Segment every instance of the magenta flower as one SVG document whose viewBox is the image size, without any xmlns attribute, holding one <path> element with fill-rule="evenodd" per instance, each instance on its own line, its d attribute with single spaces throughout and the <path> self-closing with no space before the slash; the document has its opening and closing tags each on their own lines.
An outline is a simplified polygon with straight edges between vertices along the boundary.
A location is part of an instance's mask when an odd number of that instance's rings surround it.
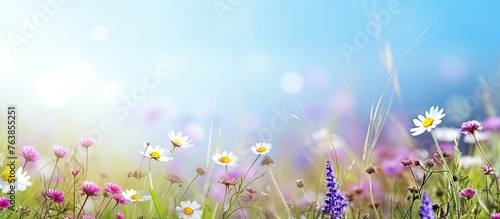
<svg viewBox="0 0 500 219">
<path fill-rule="evenodd" d="M 410 166 L 416 163 L 418 161 L 414 159 L 401 159 L 397 161 L 400 162 L 403 166 L 408 167 L 406 166 Z"/>
<path fill-rule="evenodd" d="M 491 219 L 500 219 L 500 212 L 498 213 L 492 213 L 491 215 Z"/>
<path fill-rule="evenodd" d="M 484 128 L 485 131 L 496 131 L 500 130 L 500 117 L 490 117 L 483 121 L 482 124 Z"/>
<path fill-rule="evenodd" d="M 384 160 L 382 164 L 382 171 L 386 176 L 393 177 L 400 176 L 400 175 L 404 169 L 404 167 L 400 165 L 397 161 L 393 160 Z"/>
<path fill-rule="evenodd" d="M 476 191 L 474 189 L 470 188 L 466 188 L 462 190 L 461 191 L 459 195 L 461 198 L 465 198 L 470 199 L 474 196 L 476 195 Z"/>
<path fill-rule="evenodd" d="M 483 172 L 485 175 L 489 175 L 494 174 L 494 168 L 487 166 L 483 166 L 482 168 Z"/>
<path fill-rule="evenodd" d="M 85 181 L 82 186 L 80 195 L 81 193 L 82 197 L 83 195 L 92 196 L 97 196 L 100 191 L 100 188 L 94 183 L 89 181 Z"/>
<path fill-rule="evenodd" d="M 95 143 L 95 140 L 92 138 L 83 138 L 83 137 L 79 139 L 79 145 L 85 148 L 89 148 L 91 146 Z"/>
<path fill-rule="evenodd" d="M 23 156 L 27 162 L 31 161 L 34 162 L 38 161 L 40 158 L 40 156 L 38 152 L 33 146 L 29 145 L 25 146 L 23 146 L 21 150 L 21 156 Z"/>
<path fill-rule="evenodd" d="M 45 196 L 45 198 L 52 200 L 55 202 L 60 204 L 64 202 L 64 196 L 62 192 L 58 190 L 53 189 L 49 189 L 46 193 Z"/>
<path fill-rule="evenodd" d="M 113 199 L 118 203 L 122 205 L 127 205 L 128 201 L 122 194 L 118 194 L 116 192 L 113 196 Z"/>
<path fill-rule="evenodd" d="M 73 176 L 75 176 L 79 174 L 80 170 L 81 169 L 75 168 L 71 168 L 71 170 L 70 171 Z"/>
<path fill-rule="evenodd" d="M 116 215 L 116 219 L 125 219 L 125 217 L 123 213 L 119 212 L 117 212 Z"/>
<path fill-rule="evenodd" d="M 473 120 L 466 122 L 462 123 L 461 128 L 461 132 L 464 134 L 470 135 L 474 135 L 478 130 L 482 130 L 483 128 L 480 122 L 479 122 L 475 120 Z"/>
<path fill-rule="evenodd" d="M 105 192 L 107 193 L 114 194 L 121 194 L 122 190 L 121 187 L 114 183 L 110 182 L 106 183 L 105 183 L 103 187 Z"/>
<path fill-rule="evenodd" d="M 67 156 L 68 152 L 62 147 L 58 145 L 54 145 L 53 148 L 54 155 L 58 158 L 63 158 Z"/>
<path fill-rule="evenodd" d="M 89 215 L 85 215 L 81 218 L 84 219 L 95 219 L 95 217 Z"/>
<path fill-rule="evenodd" d="M 8 197 L 2 197 L 4 196 L 0 197 L 0 211 L 6 209 L 10 207 L 10 203 L 8 199 L 6 198 Z"/>
</svg>

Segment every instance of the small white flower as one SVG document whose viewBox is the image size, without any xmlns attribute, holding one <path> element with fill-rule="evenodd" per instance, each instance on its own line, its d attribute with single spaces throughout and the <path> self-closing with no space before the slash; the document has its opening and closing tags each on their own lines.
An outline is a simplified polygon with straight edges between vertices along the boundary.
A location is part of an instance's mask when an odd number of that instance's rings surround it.
<svg viewBox="0 0 500 219">
<path fill-rule="evenodd" d="M 215 162 L 220 165 L 227 166 L 231 166 L 236 165 L 236 163 L 238 159 L 238 157 L 231 152 L 223 151 L 223 154 L 217 153 L 212 157 Z"/>
<path fill-rule="evenodd" d="M 475 156 L 469 156 L 465 155 L 460 158 L 460 166 L 466 169 L 467 169 L 473 166 L 479 166 L 483 165 L 483 161 L 482 158 Z"/>
<path fill-rule="evenodd" d="M 434 130 L 436 137 L 436 138 L 438 141 L 447 142 L 454 142 L 456 138 L 458 138 L 460 135 L 461 134 L 460 129 L 445 127 L 441 127 L 443 128 L 435 128 Z"/>
<path fill-rule="evenodd" d="M 485 141 L 491 138 L 491 133 L 489 132 L 477 132 L 475 135 L 478 141 Z M 470 135 L 465 135 L 464 138 L 464 142 L 469 144 L 473 144 L 475 143 L 474 136 Z"/>
<path fill-rule="evenodd" d="M 186 136 L 182 136 L 182 132 L 178 131 L 176 135 L 173 130 L 170 130 L 168 134 L 169 139 L 170 137 L 171 142 L 174 147 L 188 148 L 193 146 L 194 145 L 190 139 L 189 141 L 187 134 Z"/>
<path fill-rule="evenodd" d="M 264 143 L 260 142 L 250 148 L 252 152 L 256 154 L 257 155 L 263 155 L 269 153 L 272 148 L 272 145 L 269 143 Z"/>
<path fill-rule="evenodd" d="M 151 199 L 151 196 L 147 195 L 143 195 L 143 192 L 141 191 L 137 191 L 133 189 L 128 190 L 122 191 L 122 195 L 129 201 L 134 202 L 140 202 L 147 201 Z"/>
<path fill-rule="evenodd" d="M 425 117 L 421 115 L 418 115 L 418 119 L 414 119 L 413 122 L 416 127 L 409 130 L 411 131 L 413 136 L 417 136 L 421 134 L 426 131 L 430 132 L 433 129 L 443 121 L 441 120 L 446 114 L 442 113 L 444 109 L 439 110 L 439 107 L 436 107 L 432 106 L 429 111 L 425 111 Z"/>
<path fill-rule="evenodd" d="M 154 147 L 145 142 L 144 141 L 144 146 L 146 150 L 146 152 L 142 151 L 139 151 L 139 153 L 147 157 L 149 157 L 162 162 L 166 162 L 172 159 L 174 159 L 166 156 L 164 156 L 165 149 L 168 152 L 170 152 L 170 150 L 162 148 L 158 145 Z"/>
<path fill-rule="evenodd" d="M 199 204 L 195 201 L 192 202 L 188 201 L 181 201 L 179 206 L 176 206 L 176 209 L 178 217 L 184 219 L 197 219 L 201 218 L 202 214 L 201 205 Z"/>
<path fill-rule="evenodd" d="M 14 175 L 11 175 L 10 172 L 4 172 L 1 176 L 0 185 L 3 193 L 8 193 L 12 190 L 15 191 L 25 191 L 27 187 L 32 185 L 32 182 L 30 182 L 30 177 L 27 172 L 23 173 L 23 169 L 21 166 L 15 173 Z"/>
</svg>

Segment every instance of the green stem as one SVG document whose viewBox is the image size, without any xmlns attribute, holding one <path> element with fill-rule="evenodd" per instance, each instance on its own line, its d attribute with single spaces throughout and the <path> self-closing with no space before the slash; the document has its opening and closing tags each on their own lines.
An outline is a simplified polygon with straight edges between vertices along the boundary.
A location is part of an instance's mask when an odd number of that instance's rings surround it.
<svg viewBox="0 0 500 219">
<path fill-rule="evenodd" d="M 169 186 L 167 189 L 167 190 L 162 198 L 161 203 L 161 205 L 163 205 L 167 196 L 168 196 L 168 194 L 173 184 L 171 182 Z M 152 213 L 154 218 L 155 217 L 157 213 L 155 210 L 154 213 L 151 209 L 150 214 L 151 215 Z"/>
<path fill-rule="evenodd" d="M 74 203 L 73 210 L 74 210 L 73 213 L 73 218 L 76 218 L 76 177 L 74 174 L 73 189 L 73 199 Z"/>
<path fill-rule="evenodd" d="M 458 208 L 459 208 L 458 200 L 456 196 L 456 191 L 455 184 L 453 178 L 453 176 L 449 167 L 447 164 L 446 159 L 445 159 L 441 150 L 438 142 L 434 132 L 435 131 L 431 130 L 431 135 L 434 141 L 436 148 L 437 151 L 440 157 L 442 163 L 445 168 L 445 171 L 448 172 L 449 180 L 449 184 L 450 184 L 452 188 L 451 190 L 453 197 L 454 203 L 454 207 L 455 213 L 457 218 L 460 218 L 460 213 Z"/>
<path fill-rule="evenodd" d="M 172 159 L 174 151 L 176 148 L 177 147 L 173 147 L 172 151 L 170 153 L 169 158 L 166 164 L 164 173 L 166 173 L 167 169 L 168 169 L 168 165 L 169 165 L 171 159 Z"/>
<path fill-rule="evenodd" d="M 96 215 L 96 218 L 101 218 L 97 216 L 100 216 L 98 215 L 102 216 L 102 215 L 107 207 L 108 207 L 110 203 L 110 202 L 114 199 L 110 198 L 107 203 L 103 208 L 99 209 L 99 210 Z M 103 198 L 101 203 L 101 207 L 104 204 L 105 198 Z"/>
<path fill-rule="evenodd" d="M 485 189 L 486 195 L 486 203 L 488 209 L 490 205 L 489 204 L 489 196 L 488 181 L 488 175 L 485 175 L 486 187 L 486 191 Z"/>
<path fill-rule="evenodd" d="M 310 202 L 309 202 L 306 194 L 303 188 L 300 188 L 300 190 L 301 190 L 304 197 L 308 204 L 310 204 Z"/>
<path fill-rule="evenodd" d="M 482 148 L 478 140 L 477 139 L 475 134 L 473 134 L 473 135 L 475 142 L 475 143 L 481 154 L 483 158 L 488 165 L 488 166 L 492 168 L 494 167 L 482 149 Z M 495 174 L 496 183 L 497 189 L 497 191 L 500 190 L 498 179 Z"/>
<path fill-rule="evenodd" d="M 289 219 L 292 215 L 291 214 L 291 212 L 285 199 L 276 181 L 272 171 L 270 167 L 270 165 L 267 165 L 268 170 L 272 180 L 280 196 L 282 202 L 284 206 L 287 213 Z"/>
<path fill-rule="evenodd" d="M 80 215 L 83 210 L 84 207 L 89 197 L 89 195 L 87 195 L 83 204 L 81 207 L 81 208 L 76 218 L 79 218 Z"/>
<path fill-rule="evenodd" d="M 49 182 L 45 192 L 47 192 L 50 187 L 55 171 L 57 167 L 57 165 L 59 158 L 57 158 L 55 164 L 54 168 L 49 179 Z M 46 202 L 47 201 L 46 198 L 43 202 L 41 209 L 42 211 L 45 208 Z M 47 209 L 47 213 L 50 207 L 50 204 L 48 208 Z M 45 214 L 44 217 L 45 219 Z"/>
<path fill-rule="evenodd" d="M 372 207 L 374 211 L 375 215 L 377 219 L 380 219 L 380 217 L 378 213 L 378 209 L 377 211 L 374 200 L 373 192 L 373 188 L 372 183 L 371 176 L 370 173 L 368 177 L 369 181 L 369 184 L 370 196 Z"/>
<path fill-rule="evenodd" d="M 29 161 L 26 160 L 22 168 L 24 171 L 26 166 Z"/>
<path fill-rule="evenodd" d="M 411 201 L 410 206 L 408 212 L 409 218 L 411 219 L 412 217 L 413 206 L 415 201 L 414 195 L 413 192 L 410 191 L 412 200 Z M 408 167 L 410 171 L 416 186 L 418 190 L 419 192 L 420 190 L 419 185 L 417 183 L 417 179 L 415 175 L 410 166 L 408 166 Z M 420 196 L 420 191 L 418 195 Z"/>
<path fill-rule="evenodd" d="M 58 162 L 59 158 L 57 158 L 55 164 L 53 171 L 52 171 L 50 179 L 48 184 L 47 189 L 50 189 L 50 187 L 54 174 L 57 167 Z"/>
<path fill-rule="evenodd" d="M 151 163 L 152 159 L 151 157 L 148 163 L 148 173 L 150 184 L 150 188 L 154 189 L 153 184 L 151 170 Z"/>
<path fill-rule="evenodd" d="M 171 152 L 170 153 L 169 158 L 166 163 L 165 170 L 162 174 L 164 174 L 164 176 L 167 172 L 170 161 L 172 159 L 174 151 L 176 147 L 174 146 Z M 159 183 L 159 179 L 160 180 L 159 178 L 157 183 Z"/>
<path fill-rule="evenodd" d="M 482 149 L 481 145 L 480 144 L 477 139 L 475 134 L 472 134 L 474 138 L 475 142 L 476 145 L 479 150 L 481 155 L 484 160 L 488 165 L 489 167 L 493 167 L 492 163 L 489 160 Z"/>
<path fill-rule="evenodd" d="M 47 208 L 47 210 L 44 215 L 43 218 L 46 218 L 47 214 L 49 213 L 50 207 L 52 203 L 53 202 L 50 202 Z"/>
<path fill-rule="evenodd" d="M 256 162 L 261 155 L 259 154 L 256 159 L 255 159 L 251 165 L 248 169 L 243 178 L 242 177 L 242 181 L 244 181 L 246 177 L 250 170 Z"/>
<path fill-rule="evenodd" d="M 225 191 L 223 201 L 221 208 L 222 216 L 222 218 L 227 218 L 225 217 L 226 211 L 225 213 L 224 207 L 226 199 L 227 193 L 228 195 L 228 190 L 229 186 L 226 185 L 225 187 Z"/>
<path fill-rule="evenodd" d="M 86 148 L 86 165 L 85 170 L 84 181 L 85 181 L 87 176 L 88 170 L 88 148 Z"/>
<path fill-rule="evenodd" d="M 199 175 L 198 173 L 189 184 L 179 199 L 179 203 L 178 204 L 181 202 L 184 197 L 186 193 L 195 180 Z"/>
</svg>

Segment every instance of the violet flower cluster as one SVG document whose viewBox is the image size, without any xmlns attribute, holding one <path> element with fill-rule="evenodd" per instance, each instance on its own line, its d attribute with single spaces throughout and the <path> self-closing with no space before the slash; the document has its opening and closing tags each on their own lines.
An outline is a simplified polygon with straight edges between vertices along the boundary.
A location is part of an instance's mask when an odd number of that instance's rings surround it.
<svg viewBox="0 0 500 219">
<path fill-rule="evenodd" d="M 334 219 L 342 219 L 345 211 L 349 203 L 346 199 L 346 197 L 342 194 L 338 188 L 338 182 L 336 181 L 336 177 L 334 173 L 331 165 L 329 161 L 327 161 L 326 170 L 326 178 L 328 190 L 326 194 L 325 205 L 321 208 L 322 212 L 330 215 Z"/>
<path fill-rule="evenodd" d="M 429 197 L 427 192 L 424 192 L 422 196 L 422 202 L 419 213 L 418 213 L 421 219 L 434 219 L 433 211 L 432 207 L 432 203 Z"/>
</svg>

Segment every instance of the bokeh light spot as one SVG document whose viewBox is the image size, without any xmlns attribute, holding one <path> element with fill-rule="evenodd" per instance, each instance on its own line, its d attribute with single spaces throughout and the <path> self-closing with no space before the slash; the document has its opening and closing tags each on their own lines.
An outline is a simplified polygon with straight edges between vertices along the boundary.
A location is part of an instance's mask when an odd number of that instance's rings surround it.
<svg viewBox="0 0 500 219">
<path fill-rule="evenodd" d="M 454 56 L 449 56 L 444 58 L 441 62 L 439 66 L 439 75 L 443 78 L 445 82 L 452 83 L 452 84 L 459 83 L 463 81 L 466 75 L 466 66 L 464 61 L 462 58 Z"/>
<path fill-rule="evenodd" d="M 108 37 L 109 33 L 108 34 L 108 30 L 105 26 L 101 25 L 96 25 L 92 30 L 92 36 L 95 41 L 101 42 L 105 41 Z"/>
<path fill-rule="evenodd" d="M 299 73 L 295 72 L 287 72 L 282 76 L 281 81 L 281 86 L 284 91 L 289 94 L 296 94 L 300 92 L 302 90 L 304 82 L 303 78 Z"/>
<path fill-rule="evenodd" d="M 38 91 L 42 102 L 45 107 L 56 109 L 61 109 L 70 95 L 71 89 L 71 81 L 66 75 L 62 74 L 50 74 L 42 78 L 39 82 Z"/>
<path fill-rule="evenodd" d="M 118 96 L 122 91 L 122 89 L 118 84 L 114 83 L 106 83 L 102 85 L 99 90 L 99 95 L 100 99 L 104 102 L 108 102 L 118 97 Z"/>
</svg>

